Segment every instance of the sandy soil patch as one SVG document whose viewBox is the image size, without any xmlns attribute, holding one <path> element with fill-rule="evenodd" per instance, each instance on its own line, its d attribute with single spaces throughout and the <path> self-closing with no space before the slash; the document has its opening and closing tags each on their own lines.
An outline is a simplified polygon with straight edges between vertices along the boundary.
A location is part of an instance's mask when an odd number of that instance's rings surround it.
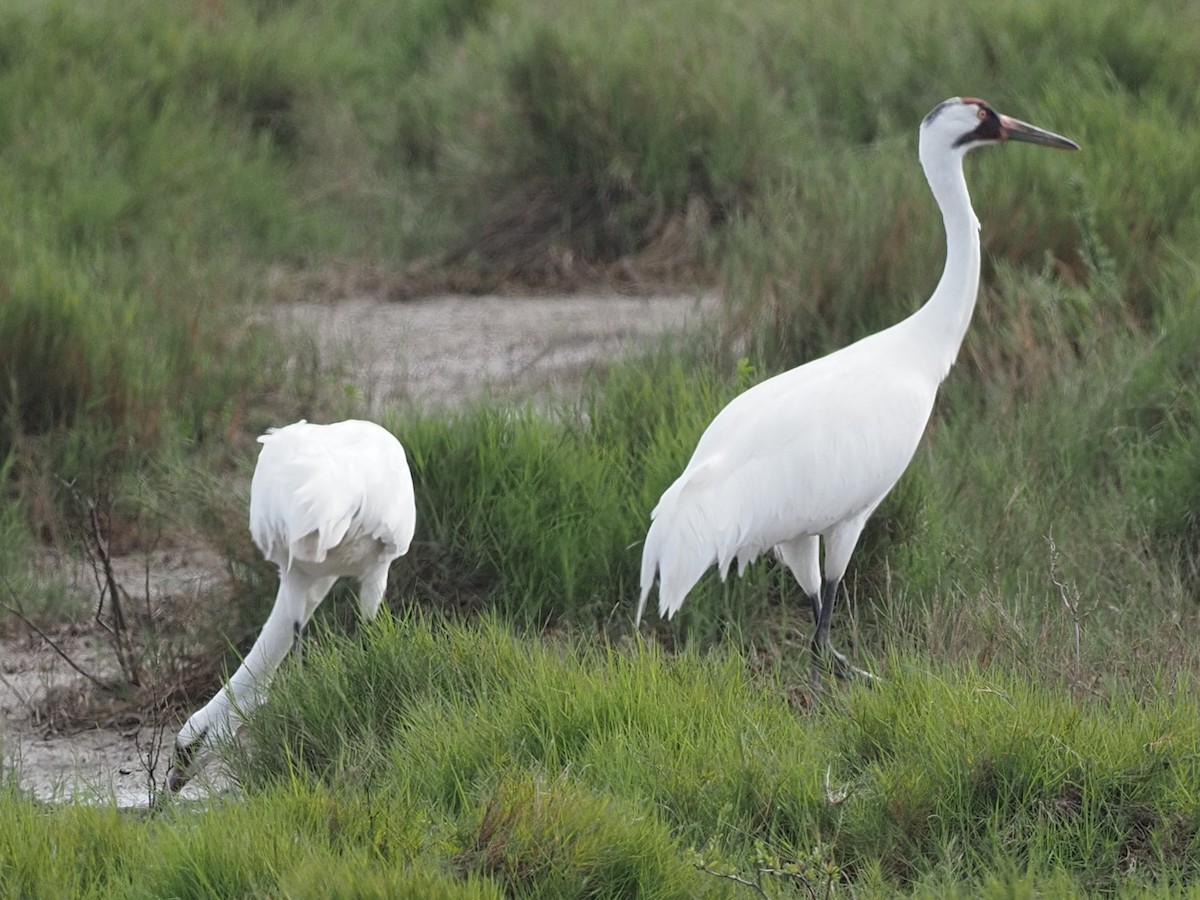
<svg viewBox="0 0 1200 900">
<path fill-rule="evenodd" d="M 443 297 L 399 303 L 362 298 L 332 304 L 316 302 L 280 306 L 275 319 L 282 333 L 314 339 L 322 366 L 343 366 L 375 414 L 387 406 L 411 402 L 428 408 L 455 407 L 484 397 L 547 400 L 579 385 L 590 368 L 643 346 L 645 342 L 698 325 L 717 306 L 715 294 L 648 297 L 611 295 L 530 298 L 510 297 Z"/>
<path fill-rule="evenodd" d="M 174 735 L 150 717 L 122 711 L 81 727 L 70 710 L 54 708 L 46 699 L 54 691 L 64 704 L 87 687 L 88 680 L 64 656 L 95 679 L 106 681 L 119 672 L 115 654 L 105 635 L 88 619 L 79 624 L 57 628 L 45 634 L 62 653 L 48 646 L 45 638 L 32 633 L 0 640 L 0 740 L 7 762 L 17 768 L 20 784 L 41 800 L 116 801 L 121 806 L 144 806 L 150 795 L 149 771 L 158 758 L 158 777 L 162 778 L 166 750 Z M 184 552 L 173 550 L 116 558 L 113 563 L 117 581 L 140 600 L 148 596 L 155 605 L 192 600 L 219 586 L 226 577 L 220 558 L 211 551 L 200 549 Z M 39 558 L 39 566 L 86 609 L 95 610 L 99 591 L 90 565 L 48 553 Z"/>
</svg>

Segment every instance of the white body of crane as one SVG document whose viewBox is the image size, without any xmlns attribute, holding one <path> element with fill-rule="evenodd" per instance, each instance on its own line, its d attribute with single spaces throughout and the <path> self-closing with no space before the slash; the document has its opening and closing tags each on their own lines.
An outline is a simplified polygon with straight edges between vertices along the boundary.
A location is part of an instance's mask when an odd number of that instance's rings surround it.
<svg viewBox="0 0 1200 900">
<path fill-rule="evenodd" d="M 907 319 L 842 349 L 764 381 L 733 399 L 708 425 L 683 473 L 663 494 L 654 510 L 643 550 L 638 622 L 657 575 L 660 615 L 673 616 L 702 574 L 715 563 L 723 579 L 736 558 L 740 572 L 761 553 L 771 548 L 791 570 L 810 601 L 817 628 L 813 641 L 814 671 L 823 658 L 841 675 L 857 673 L 833 647 L 827 635 L 835 594 L 866 521 L 908 467 L 930 417 L 937 390 L 955 360 L 974 310 L 980 275 L 979 224 L 969 198 L 961 161 L 972 148 L 1011 139 L 1076 150 L 1069 140 L 999 114 L 980 100 L 953 98 L 937 106 L 921 124 L 919 150 L 922 166 L 945 223 L 947 250 L 944 272 L 931 298 Z"/>
<path fill-rule="evenodd" d="M 279 568 L 280 583 L 275 603 L 256 641 L 242 663 L 213 699 L 189 718 L 178 734 L 173 762 L 167 780 L 169 790 L 176 791 L 186 784 L 196 751 L 234 733 L 243 716 L 263 702 L 269 680 L 339 576 L 349 576 L 360 580 L 359 605 L 363 619 L 374 619 L 383 596 L 391 562 L 407 552 L 414 533 L 416 517 L 413 485 L 404 448 L 389 431 L 371 422 L 350 420 L 327 425 L 298 422 L 260 436 L 262 446 L 251 483 L 250 532 L 262 554 Z"/>
</svg>

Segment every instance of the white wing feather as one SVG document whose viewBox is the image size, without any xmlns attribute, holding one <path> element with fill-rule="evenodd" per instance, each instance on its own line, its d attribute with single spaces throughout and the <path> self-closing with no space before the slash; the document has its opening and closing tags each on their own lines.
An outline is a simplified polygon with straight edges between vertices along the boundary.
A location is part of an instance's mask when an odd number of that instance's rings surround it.
<svg viewBox="0 0 1200 900">
<path fill-rule="evenodd" d="M 932 408 L 937 385 L 914 372 L 908 377 L 896 377 L 907 369 L 880 365 L 880 354 L 896 349 L 883 332 L 835 353 L 762 382 L 732 400 L 708 426 L 683 474 L 665 491 L 654 511 L 643 551 L 639 621 L 657 571 L 660 615 L 672 616 L 701 575 L 715 562 L 723 579 L 736 557 L 741 571 L 763 551 L 801 535 L 824 535 L 839 523 L 874 507 L 900 478 L 915 452 Z"/>
<path fill-rule="evenodd" d="M 349 539 L 368 537 L 380 542 L 380 561 L 406 553 L 415 529 L 412 482 L 403 446 L 385 429 L 370 422 L 351 420 L 324 426 L 300 422 L 270 431 L 258 439 L 263 444 L 251 484 L 250 523 L 252 538 L 265 556 L 289 569 L 294 561 L 322 564 L 331 550 Z"/>
</svg>

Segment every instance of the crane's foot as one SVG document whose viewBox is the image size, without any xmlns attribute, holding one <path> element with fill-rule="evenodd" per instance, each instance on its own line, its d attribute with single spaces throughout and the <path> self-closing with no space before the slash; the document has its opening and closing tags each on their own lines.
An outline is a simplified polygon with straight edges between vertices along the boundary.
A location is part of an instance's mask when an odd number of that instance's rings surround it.
<svg viewBox="0 0 1200 900">
<path fill-rule="evenodd" d="M 872 685 L 880 680 L 871 673 L 852 665 L 844 655 L 839 652 L 829 643 L 822 645 L 815 642 L 812 648 L 812 662 L 810 672 L 810 681 L 813 691 L 819 693 L 824 676 L 831 672 L 838 679 L 843 681 L 858 680 Z"/>
</svg>

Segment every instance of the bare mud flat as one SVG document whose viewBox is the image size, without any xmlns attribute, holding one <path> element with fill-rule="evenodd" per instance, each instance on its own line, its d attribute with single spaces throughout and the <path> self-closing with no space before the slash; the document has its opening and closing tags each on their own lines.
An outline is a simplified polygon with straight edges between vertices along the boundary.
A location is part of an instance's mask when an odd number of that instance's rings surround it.
<svg viewBox="0 0 1200 900">
<path fill-rule="evenodd" d="M 450 296 L 399 303 L 363 298 L 331 304 L 316 302 L 279 306 L 275 321 L 282 334 L 313 340 L 322 367 L 339 366 L 350 375 L 374 415 L 387 406 L 414 404 L 424 408 L 451 408 L 485 398 L 545 401 L 577 387 L 591 368 L 642 347 L 645 343 L 698 325 L 716 309 L 717 299 L 712 292 L 636 298 L 618 295 L 547 297 Z"/>
<path fill-rule="evenodd" d="M 670 335 L 699 327 L 715 310 L 719 300 L 709 292 L 653 297 L 605 295 L 554 297 L 444 297 L 398 303 L 366 298 L 330 303 L 310 302 L 277 307 L 273 323 L 296 350 L 293 365 L 311 365 L 345 374 L 373 416 L 408 403 L 428 409 L 455 409 L 479 400 L 504 398 L 546 404 L 576 391 L 590 370 Z M 36 634 L 0 639 L 0 746 L 6 768 L 15 768 L 21 785 L 43 801 L 114 803 L 122 807 L 145 807 L 150 794 L 149 771 L 156 761 L 161 780 L 178 722 L 157 724 L 135 716 L 117 716 L 84 729 L 63 727 L 34 713 L 48 690 L 83 686 L 86 680 Z M 205 549 L 173 551 L 116 560 L 121 584 L 146 585 L 155 603 L 196 598 L 225 576 L 220 559 Z M 105 638 L 89 620 L 50 635 L 71 659 L 97 677 L 109 677 L 118 669 Z M 89 609 L 95 609 L 96 585 L 91 571 L 81 564 L 48 555 L 41 562 Z M 200 796 L 222 785 L 219 772 L 189 783 L 184 796 Z"/>
<path fill-rule="evenodd" d="M 20 786 L 44 801 L 115 802 L 122 807 L 146 806 L 151 793 L 150 774 L 157 760 L 157 777 L 162 779 L 173 734 L 145 716 L 121 711 L 82 728 L 67 709 L 55 710 L 45 699 L 53 692 L 67 705 L 89 682 L 65 657 L 94 678 L 107 681 L 120 671 L 108 639 L 89 618 L 79 624 L 53 629 L 45 638 L 32 633 L 0 640 L 0 743 L 7 765 L 16 769 Z M 226 577 L 220 559 L 209 550 L 163 551 L 113 559 L 117 583 L 148 594 L 155 604 L 193 600 L 221 583 Z M 93 571 L 85 564 L 47 553 L 38 562 L 85 609 L 94 610 L 99 592 Z M 206 786 L 202 782 L 188 796 L 201 796 Z M 48 645 L 46 638 L 53 641 L 58 651 Z"/>
</svg>

